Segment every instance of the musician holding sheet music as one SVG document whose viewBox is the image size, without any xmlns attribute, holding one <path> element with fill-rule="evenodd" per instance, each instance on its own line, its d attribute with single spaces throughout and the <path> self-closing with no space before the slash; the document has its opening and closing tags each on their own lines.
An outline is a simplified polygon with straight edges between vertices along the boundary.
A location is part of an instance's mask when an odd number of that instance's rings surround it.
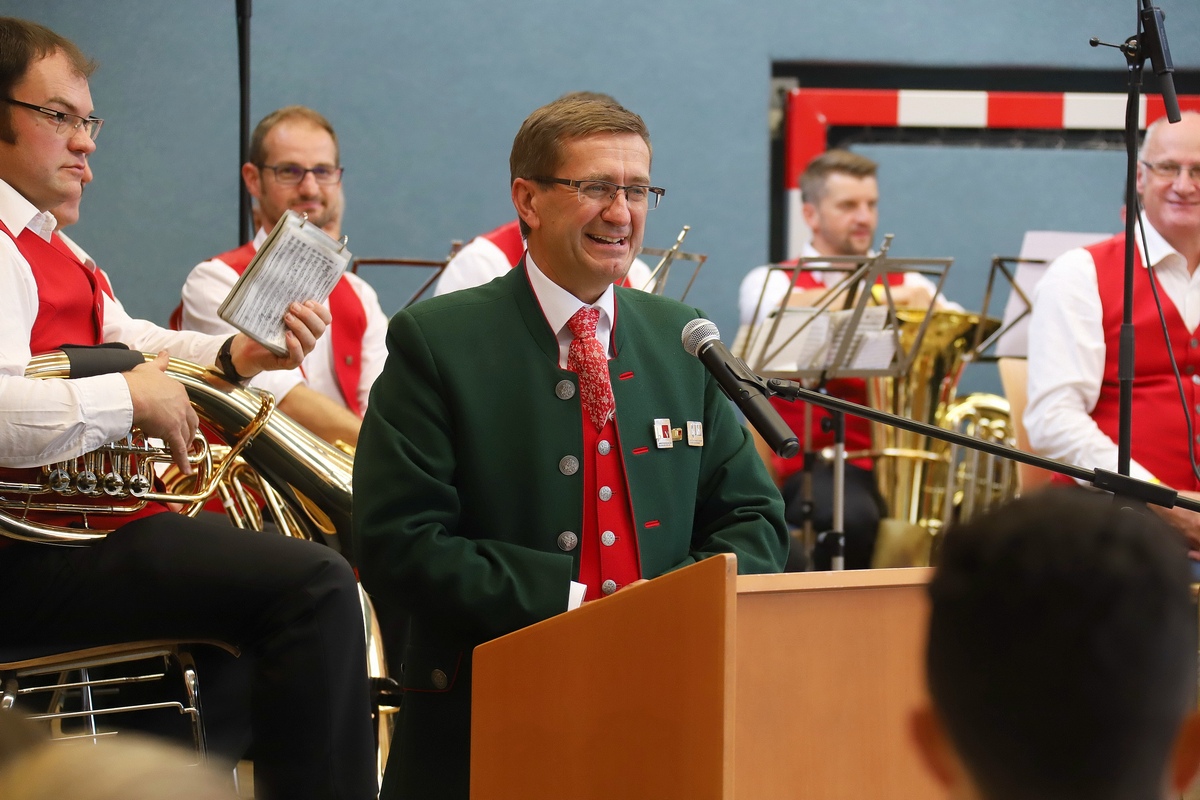
<svg viewBox="0 0 1200 800">
<path fill-rule="evenodd" d="M 176 314 L 180 328 L 211 333 L 235 331 L 217 311 L 272 229 L 288 209 L 308 216 L 308 221 L 335 239 L 340 238 L 344 204 L 340 153 L 335 131 L 324 115 L 303 106 L 289 106 L 268 114 L 257 126 L 252 136 L 248 163 L 242 166 L 242 177 L 257 206 L 259 228 L 253 241 L 195 266 L 182 289 L 182 303 Z M 355 445 L 372 384 L 381 371 L 386 357 L 385 335 L 388 321 L 372 288 L 355 274 L 343 273 L 327 302 L 333 318 L 328 334 L 298 369 L 256 379 L 251 384 L 276 394 L 280 409 L 325 440 Z"/>
</svg>

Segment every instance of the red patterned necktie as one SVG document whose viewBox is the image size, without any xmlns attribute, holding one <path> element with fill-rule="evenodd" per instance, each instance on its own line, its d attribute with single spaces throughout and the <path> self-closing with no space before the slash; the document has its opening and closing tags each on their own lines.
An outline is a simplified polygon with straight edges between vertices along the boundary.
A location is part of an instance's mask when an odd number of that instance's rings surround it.
<svg viewBox="0 0 1200 800">
<path fill-rule="evenodd" d="M 583 306 L 568 321 L 568 326 L 575 337 L 569 347 L 567 369 L 578 373 L 583 407 L 598 431 L 602 429 L 615 410 L 615 402 L 610 382 L 607 355 L 595 334 L 600 310 Z"/>
</svg>

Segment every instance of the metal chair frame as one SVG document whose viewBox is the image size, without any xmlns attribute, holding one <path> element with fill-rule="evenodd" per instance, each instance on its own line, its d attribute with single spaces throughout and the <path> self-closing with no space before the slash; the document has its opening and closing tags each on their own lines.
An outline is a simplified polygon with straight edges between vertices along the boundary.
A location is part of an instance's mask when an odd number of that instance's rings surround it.
<svg viewBox="0 0 1200 800">
<path fill-rule="evenodd" d="M 201 711 L 199 679 L 191 649 L 194 645 L 212 645 L 237 656 L 240 652 L 228 644 L 214 640 L 148 640 L 60 652 L 20 653 L 0 652 L 0 710 L 16 709 L 26 714 L 29 719 L 49 722 L 54 740 L 97 740 L 101 737 L 115 735 L 116 730 L 102 730 L 98 719 L 110 715 L 171 708 L 188 717 L 198 761 L 207 760 L 207 747 Z M 173 668 L 178 671 L 182 684 L 182 699 L 107 705 L 104 698 L 105 690 L 133 684 L 167 680 Z M 92 671 L 103 667 L 161 661 L 160 669 L 145 668 L 110 677 L 94 677 Z M 84 720 L 83 733 L 66 732 L 62 722 L 74 719 Z M 49 696 L 30 712 L 31 701 L 44 694 Z M 67 710 L 77 697 L 78 710 Z"/>
</svg>

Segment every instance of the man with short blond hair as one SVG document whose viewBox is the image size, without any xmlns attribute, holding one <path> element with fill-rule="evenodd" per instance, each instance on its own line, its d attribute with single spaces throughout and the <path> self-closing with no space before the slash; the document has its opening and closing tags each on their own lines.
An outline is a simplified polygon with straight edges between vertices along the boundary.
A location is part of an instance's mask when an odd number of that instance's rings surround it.
<svg viewBox="0 0 1200 800">
<path fill-rule="evenodd" d="M 212 333 L 232 332 L 236 329 L 218 316 L 218 309 L 267 236 L 288 209 L 302 214 L 332 237 L 340 238 L 344 204 L 340 155 L 336 133 L 326 117 L 310 108 L 293 104 L 270 113 L 256 127 L 251 138 L 249 161 L 242 166 L 242 179 L 256 203 L 260 225 L 252 242 L 196 265 L 183 286 L 179 320 L 181 328 Z M 356 274 L 344 273 L 328 300 L 333 319 L 329 331 L 299 369 L 259 377 L 251 384 L 277 395 L 280 409 L 325 440 L 356 444 L 371 385 L 382 369 L 387 352 L 384 343 L 387 321 L 374 290 Z"/>
<path fill-rule="evenodd" d="M 650 184 L 650 138 L 642 118 L 619 106 L 570 97 L 539 108 L 525 121 L 514 142 L 510 161 L 512 202 L 528 231 L 528 252 L 519 267 L 486 285 L 429 299 L 395 315 L 389 330 L 389 361 L 374 389 L 355 463 L 354 543 L 364 584 L 380 605 L 404 609 L 412 618 L 402 712 L 381 797 L 462 800 L 468 796 L 471 654 L 476 645 L 568 610 L 573 598 L 597 602 L 627 586 L 719 553 L 737 553 L 739 572 L 779 571 L 787 554 L 782 505 L 731 406 L 699 361 L 682 350 L 679 332 L 700 313 L 675 301 L 614 285 L 625 276 L 642 240 L 646 217 L 665 191 Z"/>
</svg>

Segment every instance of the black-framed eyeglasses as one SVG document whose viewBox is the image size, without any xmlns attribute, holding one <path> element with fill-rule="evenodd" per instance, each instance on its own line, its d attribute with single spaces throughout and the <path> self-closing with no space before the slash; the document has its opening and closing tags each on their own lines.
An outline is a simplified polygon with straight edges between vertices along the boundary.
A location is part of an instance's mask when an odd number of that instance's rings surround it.
<svg viewBox="0 0 1200 800">
<path fill-rule="evenodd" d="M 261 169 L 271 170 L 277 182 L 283 185 L 295 185 L 300 184 L 308 173 L 311 173 L 318 184 L 337 184 L 342 178 L 344 168 L 339 166 L 321 165 L 311 168 L 306 168 L 293 164 L 282 164 L 278 165 L 262 165 Z"/>
<path fill-rule="evenodd" d="M 612 182 L 597 180 L 575 180 L 543 176 L 530 178 L 537 182 L 563 185 L 577 190 L 580 202 L 602 205 L 606 205 L 613 201 L 619 192 L 624 191 L 627 203 L 635 207 L 644 207 L 648 210 L 655 209 L 667 190 L 663 188 L 645 185 L 620 185 Z"/>
<path fill-rule="evenodd" d="M 1185 169 L 1190 180 L 1195 183 L 1200 183 L 1200 164 L 1184 165 L 1170 161 L 1152 162 L 1143 161 L 1139 162 L 1156 176 L 1163 179 L 1176 180 L 1181 173 Z"/>
<path fill-rule="evenodd" d="M 70 136 L 82 128 L 94 142 L 96 138 L 103 123 L 102 119 L 92 116 L 86 117 L 28 103 L 10 98 L 4 98 L 6 102 L 38 112 L 56 120 L 56 133 Z"/>
</svg>

